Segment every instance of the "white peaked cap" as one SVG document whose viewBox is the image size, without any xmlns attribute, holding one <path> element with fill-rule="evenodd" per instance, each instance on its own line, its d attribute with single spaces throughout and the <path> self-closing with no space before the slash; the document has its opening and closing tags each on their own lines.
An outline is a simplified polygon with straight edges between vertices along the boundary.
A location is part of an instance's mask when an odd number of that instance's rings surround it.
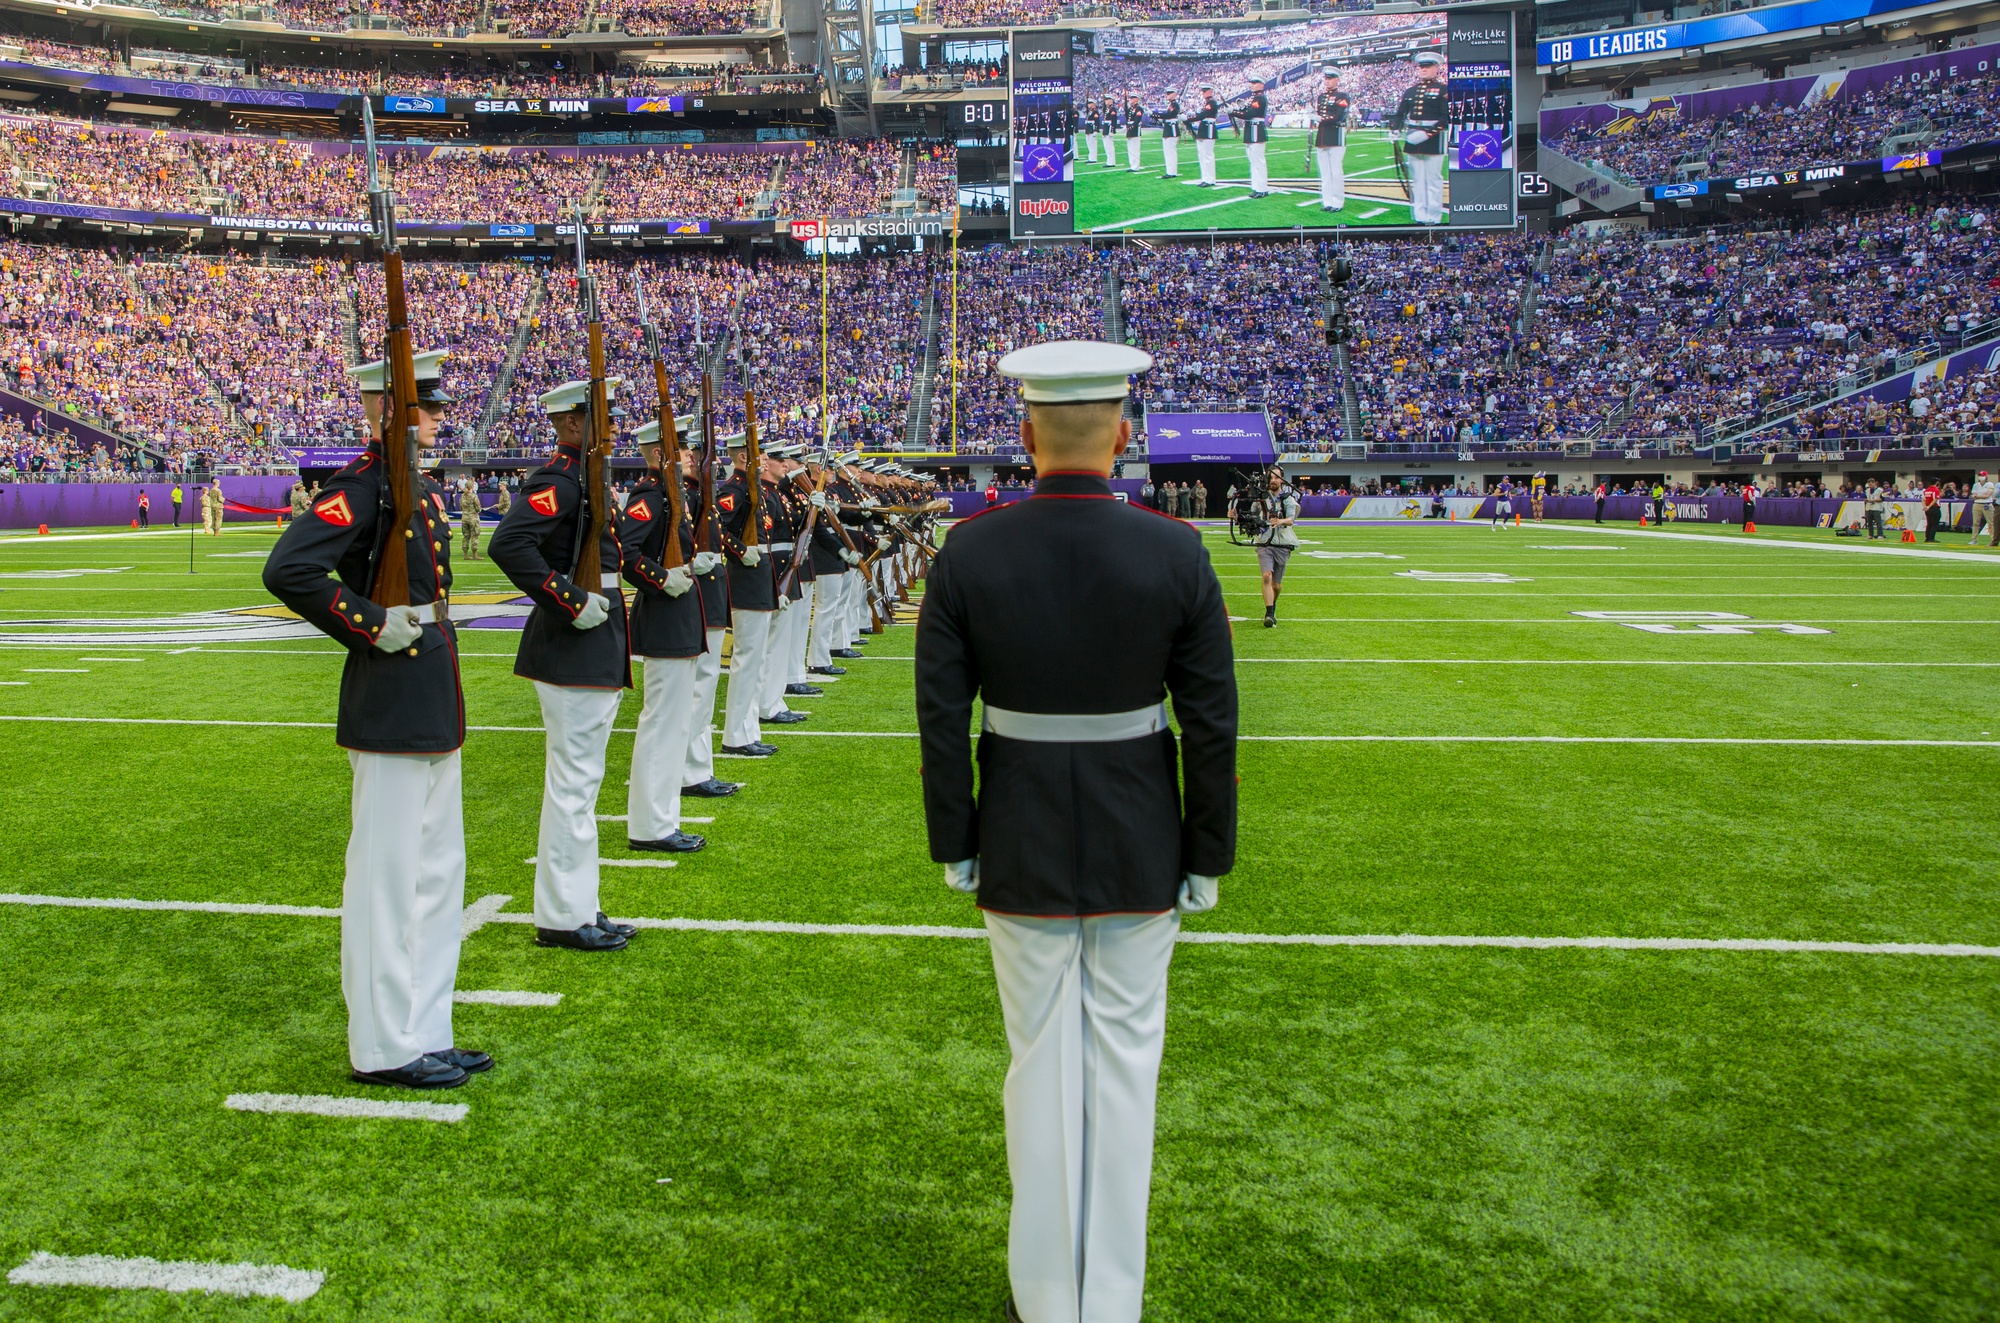
<svg viewBox="0 0 2000 1323">
<path fill-rule="evenodd" d="M 1413 56 L 1413 63 L 1422 66 L 1431 66 L 1442 65 L 1445 61 L 1435 51 L 1420 51 Z"/>
<path fill-rule="evenodd" d="M 586 379 L 567 382 L 539 396 L 539 404 L 549 416 L 554 417 L 587 406 L 592 382 Z M 622 385 L 623 377 L 608 377 L 605 382 L 608 403 L 614 399 L 618 388 Z"/>
<path fill-rule="evenodd" d="M 349 375 L 355 379 L 359 390 L 365 393 L 386 393 L 389 362 L 383 358 L 348 368 Z M 436 382 L 441 376 L 441 363 L 450 355 L 444 350 L 431 350 L 414 353 L 412 359 L 417 383 Z"/>
<path fill-rule="evenodd" d="M 1126 346 L 1103 342 L 1069 340 L 1044 343 L 1015 350 L 999 360 L 999 373 L 1021 380 L 1024 399 L 1031 403 L 1063 404 L 1124 399 L 1129 393 L 1129 376 L 1150 370 L 1155 362 L 1149 353 Z"/>
<path fill-rule="evenodd" d="M 641 445 L 652 445 L 661 444 L 659 423 L 656 419 L 640 425 L 632 430 L 635 443 Z M 697 420 L 694 414 L 677 415 L 675 420 L 676 428 L 682 438 L 682 444 L 686 445 L 686 438 Z"/>
</svg>

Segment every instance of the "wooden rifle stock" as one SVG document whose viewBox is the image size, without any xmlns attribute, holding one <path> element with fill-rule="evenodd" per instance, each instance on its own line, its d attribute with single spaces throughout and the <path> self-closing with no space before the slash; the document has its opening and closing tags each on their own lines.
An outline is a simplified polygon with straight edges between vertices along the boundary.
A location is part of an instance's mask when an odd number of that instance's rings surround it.
<svg viewBox="0 0 2000 1323">
<path fill-rule="evenodd" d="M 611 507 L 608 477 L 608 463 L 611 446 L 608 395 L 605 379 L 605 360 L 602 322 L 594 317 L 588 324 L 590 376 L 590 393 L 584 453 L 584 486 L 587 520 L 570 577 L 587 593 L 603 593 L 601 541 L 610 517 Z"/>
<path fill-rule="evenodd" d="M 818 504 L 809 503 L 805 523 L 797 536 L 788 569 L 778 585 L 779 596 L 787 596 L 797 580 L 803 560 L 809 553 L 810 540 L 816 524 L 819 511 Z M 823 467 L 814 493 L 824 496 L 829 472 Z"/>
<path fill-rule="evenodd" d="M 701 510 L 693 533 L 697 549 L 714 553 L 719 552 L 719 530 L 716 515 L 715 477 L 717 440 L 713 407 L 711 380 L 704 369 L 701 385 L 701 422 L 703 443 L 699 456 L 699 489 Z"/>
<path fill-rule="evenodd" d="M 369 599 L 382 607 L 410 605 L 408 554 L 410 525 L 422 487 L 419 471 L 419 412 L 401 252 L 391 249 L 383 254 L 386 289 L 386 354 L 390 381 L 382 403 L 382 437 L 384 458 L 390 482 L 392 514 L 388 526 L 380 532 L 382 539 Z"/>
<path fill-rule="evenodd" d="M 761 492 L 761 454 L 758 441 L 753 391 L 746 387 L 744 394 L 745 412 L 745 479 L 748 513 L 742 543 L 746 548 L 761 545 L 761 515 L 763 502 Z"/>
<path fill-rule="evenodd" d="M 663 360 L 655 357 L 654 364 L 658 402 L 657 410 L 660 442 L 662 446 L 660 480 L 667 502 L 669 530 L 661 564 L 669 570 L 686 564 L 681 550 L 680 531 L 686 518 L 684 486 L 680 470 L 681 445 L 677 422 L 670 400 L 670 384 Z"/>
</svg>

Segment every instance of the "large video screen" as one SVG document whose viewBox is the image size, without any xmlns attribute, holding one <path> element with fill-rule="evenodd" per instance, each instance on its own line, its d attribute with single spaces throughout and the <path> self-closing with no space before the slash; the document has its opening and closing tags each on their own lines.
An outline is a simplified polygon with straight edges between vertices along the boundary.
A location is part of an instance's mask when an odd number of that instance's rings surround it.
<svg viewBox="0 0 2000 1323">
<path fill-rule="evenodd" d="M 1176 232 L 1276 232 L 1349 228 L 1503 228 L 1515 225 L 1514 38 L 1510 12 L 1353 14 L 1254 28 L 1115 27 L 1091 30 L 1021 29 L 1012 32 L 1010 106 L 1014 236 L 1041 237 Z"/>
</svg>

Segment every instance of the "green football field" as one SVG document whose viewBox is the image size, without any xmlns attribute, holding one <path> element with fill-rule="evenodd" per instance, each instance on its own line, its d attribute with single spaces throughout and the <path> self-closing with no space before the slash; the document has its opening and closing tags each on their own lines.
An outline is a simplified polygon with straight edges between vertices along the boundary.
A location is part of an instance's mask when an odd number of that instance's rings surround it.
<svg viewBox="0 0 2000 1323">
<path fill-rule="evenodd" d="M 1235 615 L 1243 707 L 1241 855 L 1214 912 L 1189 920 L 1172 978 L 1151 1231 L 1148 1320 L 1988 1320 L 2000 1315 L 2000 555 L 1861 554 L 1805 533 L 1787 541 L 1555 526 L 1308 527 L 1275 630 L 1262 630 L 1252 555 L 1208 534 Z M 0 539 L 0 719 L 8 832 L 0 915 L 0 1272 L 42 1253 L 282 1266 L 325 1274 L 306 1301 L 0 1283 L 0 1319 L 997 1320 L 1006 1290 L 1002 1024 L 976 910 L 926 861 L 906 624 L 877 637 L 767 762 L 718 764 L 749 783 L 733 800 L 690 803 L 712 845 L 673 868 L 606 868 L 609 911 L 656 922 L 614 957 L 535 949 L 528 926 L 543 749 L 532 686 L 510 675 L 514 633 L 466 627 L 468 922 L 459 989 L 560 994 L 557 1006 L 460 1005 L 458 1042 L 493 1052 L 497 1069 L 433 1100 L 470 1107 L 458 1124 L 229 1111 L 232 1093 L 391 1096 L 347 1081 L 337 919 L 349 770 L 331 738 L 338 650 L 320 639 L 286 640 L 257 579 L 270 528 L 194 540 L 171 533 Z M 600 811 L 621 815 L 636 699 L 627 696 Z M 459 578 L 461 606 L 512 596 L 484 560 Z M 1695 621 L 1592 617 L 1579 612 L 1718 613 Z M 619 822 L 604 823 L 604 856 L 631 860 Z M 160 908 L 62 906 L 56 898 L 164 902 Z"/>
<path fill-rule="evenodd" d="M 1117 168 L 1089 160 L 1082 138 L 1077 139 L 1074 196 L 1077 231 L 1286 230 L 1301 226 L 1408 226 L 1413 222 L 1407 192 L 1397 177 L 1389 135 L 1384 129 L 1352 129 L 1344 164 L 1347 200 L 1341 212 L 1322 211 L 1310 129 L 1272 129 L 1265 154 L 1272 195 L 1256 200 L 1248 196 L 1249 167 L 1243 144 L 1235 133 L 1227 133 L 1216 143 L 1217 187 L 1201 189 L 1194 140 L 1180 139 L 1177 179 L 1165 179 L 1162 141 L 1156 129 L 1147 131 L 1142 140 L 1141 173 L 1130 173 L 1125 139 L 1119 138 Z"/>
</svg>

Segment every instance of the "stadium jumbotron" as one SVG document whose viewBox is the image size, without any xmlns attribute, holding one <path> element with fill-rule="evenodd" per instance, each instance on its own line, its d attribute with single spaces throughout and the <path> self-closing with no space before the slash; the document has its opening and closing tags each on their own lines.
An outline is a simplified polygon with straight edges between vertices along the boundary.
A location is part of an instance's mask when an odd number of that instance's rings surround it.
<svg viewBox="0 0 2000 1323">
<path fill-rule="evenodd" d="M 889 10 L 740 0 L 84 7 L 0 0 L 0 725 L 18 828 L 0 894 L 8 1107 L 0 1187 L 0 1316 L 1005 1320 L 1988 1318 L 1998 1315 L 2000 851 L 1978 808 L 2000 762 L 1991 698 L 2000 554 L 2000 46 L 1979 3 L 1836 0 L 1669 14 L 1559 0 L 1538 6 L 953 0 Z"/>
</svg>

